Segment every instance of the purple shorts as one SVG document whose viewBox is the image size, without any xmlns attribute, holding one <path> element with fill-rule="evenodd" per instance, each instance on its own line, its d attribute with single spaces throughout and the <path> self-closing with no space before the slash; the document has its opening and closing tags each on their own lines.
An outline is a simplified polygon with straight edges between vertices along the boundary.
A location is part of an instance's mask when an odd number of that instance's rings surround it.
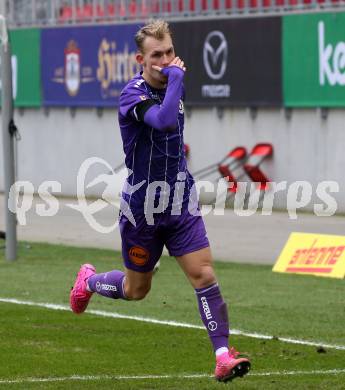
<svg viewBox="0 0 345 390">
<path fill-rule="evenodd" d="M 134 226 L 123 214 L 120 219 L 120 230 L 122 241 L 122 254 L 126 268 L 139 272 L 148 272 L 153 270 L 155 265 L 161 257 L 164 245 L 167 247 L 170 256 L 180 256 L 208 247 L 209 243 L 206 232 L 203 220 L 201 216 L 193 216 L 187 210 L 182 210 L 181 215 L 170 215 L 170 213 L 164 213 L 155 215 L 155 225 L 148 225 L 144 214 L 139 216 L 135 216 L 136 226 Z"/>
</svg>

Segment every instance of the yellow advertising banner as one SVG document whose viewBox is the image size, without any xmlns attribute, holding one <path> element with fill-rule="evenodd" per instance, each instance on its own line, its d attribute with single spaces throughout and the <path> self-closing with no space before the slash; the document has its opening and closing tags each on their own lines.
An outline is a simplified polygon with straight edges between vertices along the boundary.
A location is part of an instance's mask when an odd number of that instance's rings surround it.
<svg viewBox="0 0 345 390">
<path fill-rule="evenodd" d="M 291 233 L 291 234 L 276 263 L 273 268 L 274 272 L 296 273 L 338 278 L 344 278 L 345 274 L 345 236 L 326 235 L 305 233 Z"/>
</svg>

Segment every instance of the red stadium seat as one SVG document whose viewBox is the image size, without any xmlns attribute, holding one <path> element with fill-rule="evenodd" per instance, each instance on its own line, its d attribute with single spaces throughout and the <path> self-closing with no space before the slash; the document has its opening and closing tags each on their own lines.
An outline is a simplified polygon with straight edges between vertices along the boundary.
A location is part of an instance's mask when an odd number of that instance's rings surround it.
<svg viewBox="0 0 345 390">
<path fill-rule="evenodd" d="M 237 8 L 241 10 L 245 7 L 245 0 L 237 0 Z"/>
<path fill-rule="evenodd" d="M 83 8 L 78 6 L 78 8 L 77 6 L 75 10 L 76 18 L 77 20 L 82 21 L 84 17 L 84 15 Z"/>
<path fill-rule="evenodd" d="M 191 11 L 195 11 L 196 9 L 195 0 L 190 0 L 189 3 L 189 10 Z"/>
<path fill-rule="evenodd" d="M 162 9 L 163 7 L 162 11 L 165 13 L 171 13 L 172 9 L 172 5 L 170 0 L 164 0 L 162 4 Z"/>
<path fill-rule="evenodd" d="M 151 13 L 159 13 L 160 11 L 160 5 L 159 0 L 151 0 Z"/>
<path fill-rule="evenodd" d="M 213 0 L 212 3 L 213 10 L 219 10 L 220 8 L 220 0 Z"/>
<path fill-rule="evenodd" d="M 104 18 L 105 14 L 105 12 L 104 8 L 100 5 L 98 4 L 96 8 L 96 14 L 98 18 Z"/>
<path fill-rule="evenodd" d="M 128 7 L 128 12 L 130 16 L 131 18 L 132 16 L 132 18 L 137 16 L 137 5 L 136 0 L 131 0 Z"/>
<path fill-rule="evenodd" d="M 93 15 L 93 5 L 91 4 L 85 4 L 82 10 L 83 15 L 83 19 L 92 19 Z"/>
<path fill-rule="evenodd" d="M 119 5 L 118 6 L 118 14 L 123 17 L 126 16 L 127 12 L 126 5 L 124 2 L 125 1 L 121 1 Z"/>
<path fill-rule="evenodd" d="M 147 4 L 146 0 L 142 0 L 141 3 L 140 11 L 142 16 L 146 17 L 149 13 L 149 8 Z"/>
<path fill-rule="evenodd" d="M 107 7 L 107 15 L 111 17 L 114 16 L 115 16 L 116 12 L 115 11 L 115 5 L 113 4 L 108 4 Z"/>
<path fill-rule="evenodd" d="M 225 0 L 224 5 L 225 9 L 231 9 L 232 7 L 232 0 Z"/>
<path fill-rule="evenodd" d="M 59 21 L 62 22 L 68 21 L 72 19 L 73 15 L 73 12 L 72 7 L 69 6 L 65 6 L 61 8 L 60 12 Z"/>
</svg>

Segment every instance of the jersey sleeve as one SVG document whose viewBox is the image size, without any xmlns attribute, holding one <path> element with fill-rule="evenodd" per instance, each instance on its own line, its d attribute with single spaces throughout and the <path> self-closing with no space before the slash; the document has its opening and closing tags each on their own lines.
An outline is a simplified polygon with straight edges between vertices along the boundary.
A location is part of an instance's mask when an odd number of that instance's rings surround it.
<svg viewBox="0 0 345 390">
<path fill-rule="evenodd" d="M 139 121 L 144 121 L 144 118 L 146 113 L 152 106 L 156 105 L 156 102 L 152 99 L 148 99 L 146 100 L 141 102 L 136 105 L 133 110 L 133 114 L 136 120 Z"/>
<path fill-rule="evenodd" d="M 121 115 L 126 116 L 140 103 L 150 100 L 150 98 L 145 90 L 139 86 L 135 85 L 130 85 L 125 89 L 123 91 L 120 96 L 119 103 L 119 110 Z"/>
</svg>

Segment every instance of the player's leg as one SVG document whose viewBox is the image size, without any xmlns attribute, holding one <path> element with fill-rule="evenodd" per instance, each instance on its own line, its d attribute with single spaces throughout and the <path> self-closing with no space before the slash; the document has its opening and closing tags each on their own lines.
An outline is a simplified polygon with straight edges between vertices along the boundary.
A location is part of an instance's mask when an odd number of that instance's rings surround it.
<svg viewBox="0 0 345 390">
<path fill-rule="evenodd" d="M 237 376 L 241 376 L 248 372 L 250 365 L 249 360 L 245 358 L 239 358 L 235 349 L 228 350 L 229 326 L 227 306 L 222 297 L 216 278 L 213 267 L 213 261 L 203 221 L 201 217 L 189 215 L 189 212 L 182 212 L 178 219 L 173 220 L 171 226 L 172 226 L 171 233 L 167 242 L 167 246 L 171 255 L 175 256 L 178 262 L 195 290 L 198 305 L 201 318 L 207 330 L 216 355 L 216 362 L 217 362 L 215 375 L 218 380 L 225 381 L 229 380 Z"/>
<path fill-rule="evenodd" d="M 216 283 L 216 278 L 213 267 L 213 262 L 210 247 L 208 246 L 206 247 L 181 256 L 175 256 L 178 262 L 190 282 L 195 289 L 200 289 L 205 288 Z"/>
<path fill-rule="evenodd" d="M 164 243 L 160 243 L 155 234 L 155 227 L 151 226 L 147 227 L 144 218 L 137 221 L 137 226 L 133 226 L 124 216 L 120 221 L 120 230 L 122 238 L 122 253 L 125 267 L 125 271 L 113 270 L 109 272 L 96 274 L 95 266 L 88 264 L 82 265 L 79 272 L 75 283 L 70 295 L 70 304 L 73 311 L 78 314 L 84 312 L 93 293 L 96 293 L 109 298 L 115 299 L 136 300 L 143 299 L 150 290 L 153 272 L 154 267 L 161 255 Z"/>
<path fill-rule="evenodd" d="M 87 289 L 91 292 L 95 292 L 102 296 L 115 299 L 139 300 L 144 298 L 150 290 L 153 271 L 142 273 L 125 268 L 125 272 L 117 270 L 99 274 L 92 275 L 87 281 Z"/>
<path fill-rule="evenodd" d="M 207 330 L 216 355 L 216 363 L 215 376 L 217 380 L 225 382 L 239 376 L 245 375 L 250 370 L 250 363 L 248 359 L 244 357 L 240 357 L 238 352 L 234 348 L 228 349 L 229 328 L 228 313 L 227 306 L 223 299 L 213 270 L 211 253 L 210 248 L 205 248 L 200 250 L 180 256 L 176 257 L 178 262 L 188 278 L 195 290 L 200 314 L 202 320 Z"/>
<path fill-rule="evenodd" d="M 78 314 L 83 313 L 86 309 L 93 292 L 105 297 L 114 299 L 137 300 L 143 299 L 150 290 L 153 271 L 143 273 L 134 271 L 126 268 L 125 272 L 118 270 L 114 270 L 104 273 L 96 274 L 95 269 L 91 264 L 85 264 L 81 266 L 74 286 L 71 291 L 70 298 L 70 304 L 73 311 Z"/>
<path fill-rule="evenodd" d="M 195 290 L 198 305 L 201 318 L 207 330 L 215 352 L 217 356 L 228 351 L 229 326 L 227 306 L 222 297 L 213 269 L 211 252 L 209 247 L 199 250 L 175 257 Z"/>
<path fill-rule="evenodd" d="M 229 328 L 227 307 L 220 293 L 212 263 L 212 256 L 203 221 L 200 216 L 192 216 L 186 211 L 182 211 L 181 216 L 177 217 L 171 216 L 171 227 L 169 237 L 166 244 L 171 255 L 175 256 L 179 264 L 195 290 L 201 318 L 209 334 L 210 339 L 217 354 L 227 351 L 228 346 Z"/>
<path fill-rule="evenodd" d="M 134 300 L 139 300 L 143 299 L 147 295 L 151 288 L 152 277 L 153 275 L 153 271 L 148 272 L 144 273 L 135 271 L 128 269 L 126 269 L 126 273 L 124 287 L 124 293 L 127 299 Z"/>
</svg>

